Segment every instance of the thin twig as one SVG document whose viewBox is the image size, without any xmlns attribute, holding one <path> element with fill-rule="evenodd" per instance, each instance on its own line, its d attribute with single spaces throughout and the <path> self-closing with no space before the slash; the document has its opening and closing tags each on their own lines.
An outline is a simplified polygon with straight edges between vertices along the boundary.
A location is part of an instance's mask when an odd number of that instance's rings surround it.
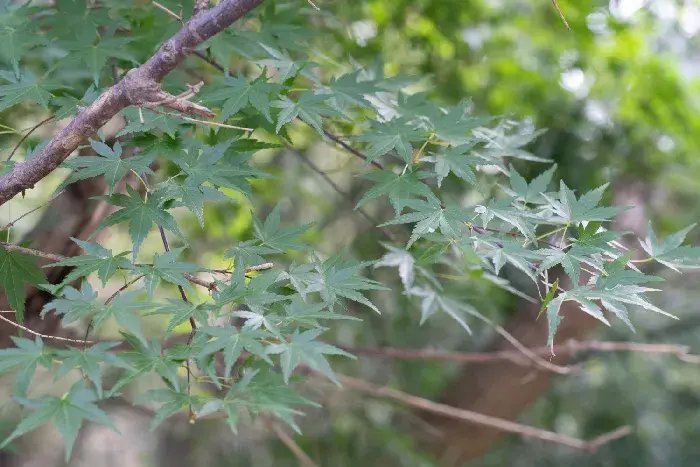
<svg viewBox="0 0 700 467">
<path fill-rule="evenodd" d="M 180 22 L 184 24 L 183 21 L 182 16 L 175 13 L 163 5 L 157 2 L 158 1 L 152 1 L 153 5 L 165 12 L 172 17 Z"/>
<path fill-rule="evenodd" d="M 26 139 L 37 129 L 42 125 L 46 123 L 55 118 L 55 116 L 53 115 L 41 121 L 32 127 L 20 140 L 16 145 L 6 160 L 6 161 L 10 161 L 14 155 L 17 150 Z"/>
<path fill-rule="evenodd" d="M 553 432 L 466 410 L 435 402 L 386 387 L 378 386 L 368 382 L 336 373 L 338 380 L 346 387 L 368 393 L 375 396 L 389 398 L 418 409 L 456 419 L 494 428 L 506 432 L 513 433 L 525 438 L 534 438 L 564 445 L 577 449 L 593 452 L 599 448 L 605 443 L 626 435 L 632 431 L 628 427 L 624 427 L 598 437 L 589 442 L 584 440 Z"/>
<path fill-rule="evenodd" d="M 5 317 L 0 314 L 0 320 L 1 320 L 18 328 L 29 333 L 42 338 L 82 344 L 86 341 L 67 338 L 62 337 L 58 336 L 53 336 L 40 333 L 36 332 Z M 91 344 L 95 341 L 88 341 L 86 342 Z M 4 310 L 2 313 L 6 313 Z M 13 310 L 11 313 L 15 313 Z"/>
<path fill-rule="evenodd" d="M 557 0 L 552 0 L 552 2 L 561 19 L 567 28 L 567 29 L 571 31 L 571 28 L 568 23 L 564 15 L 557 2 Z"/>
<path fill-rule="evenodd" d="M 352 154 L 366 161 L 368 160 L 368 157 L 364 154 L 346 143 L 337 136 L 330 132 L 324 129 L 323 131 L 324 135 L 335 142 L 343 148 Z M 372 160 L 371 164 L 378 168 L 378 169 L 383 170 L 384 166 L 376 160 Z"/>
<path fill-rule="evenodd" d="M 189 122 L 201 124 L 209 126 L 239 130 L 249 132 L 255 131 L 253 128 L 243 127 L 215 122 L 196 119 L 182 115 L 177 113 L 161 111 L 157 109 L 153 108 L 148 109 L 154 112 L 163 115 L 181 119 Z"/>
<path fill-rule="evenodd" d="M 320 176 L 344 199 L 351 203 L 350 196 L 343 190 L 324 172 L 317 166 L 293 147 L 290 143 L 283 138 L 281 138 L 284 145 L 299 159 Z M 370 216 L 363 208 L 358 208 L 357 211 L 370 222 L 373 227 L 377 226 L 382 223 Z M 380 231 L 392 241 L 396 241 L 396 237 L 388 230 L 384 228 L 380 228 Z"/>
<path fill-rule="evenodd" d="M 499 325 L 495 325 L 495 331 L 509 342 L 522 354 L 533 361 L 537 365 L 547 370 L 560 374 L 570 374 L 573 370 L 573 368 L 554 364 L 543 359 L 527 348 L 522 344 L 502 327 Z"/>
<path fill-rule="evenodd" d="M 21 215 L 21 216 L 10 222 L 0 229 L 0 230 L 5 230 L 14 226 L 18 222 L 25 217 L 48 205 L 51 202 L 63 194 L 66 190 L 62 190 L 57 193 L 45 202 L 38 206 Z"/>
<path fill-rule="evenodd" d="M 293 439 L 289 436 L 274 422 L 270 420 L 266 420 L 266 424 L 283 444 L 292 452 L 299 461 L 302 466 L 307 467 L 317 467 L 317 465 L 299 446 Z"/>
</svg>

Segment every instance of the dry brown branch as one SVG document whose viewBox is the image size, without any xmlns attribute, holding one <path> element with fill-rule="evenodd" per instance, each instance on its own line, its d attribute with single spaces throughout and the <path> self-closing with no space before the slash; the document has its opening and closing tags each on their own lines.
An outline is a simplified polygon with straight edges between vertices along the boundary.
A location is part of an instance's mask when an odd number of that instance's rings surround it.
<svg viewBox="0 0 700 467">
<path fill-rule="evenodd" d="M 368 382 L 336 373 L 338 380 L 345 386 L 351 389 L 368 393 L 375 396 L 389 398 L 414 408 L 447 417 L 490 427 L 498 430 L 516 434 L 524 438 L 533 438 L 564 445 L 575 449 L 592 452 L 598 449 L 604 444 L 631 433 L 631 429 L 626 426 L 598 437 L 591 441 L 587 441 L 561 434 L 466 410 L 435 402 L 383 386 L 378 386 Z"/>
</svg>

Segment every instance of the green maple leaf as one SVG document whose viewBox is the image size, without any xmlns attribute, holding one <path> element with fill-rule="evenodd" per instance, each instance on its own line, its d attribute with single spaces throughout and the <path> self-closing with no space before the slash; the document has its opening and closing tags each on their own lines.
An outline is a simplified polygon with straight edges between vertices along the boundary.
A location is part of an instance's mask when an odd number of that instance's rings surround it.
<svg viewBox="0 0 700 467">
<path fill-rule="evenodd" d="M 272 118 L 270 114 L 270 107 L 271 103 L 270 96 L 271 93 L 277 93 L 281 90 L 282 86 L 278 84 L 268 82 L 264 69 L 263 72 L 255 81 L 249 82 L 243 75 L 231 76 L 225 76 L 224 81 L 225 87 L 216 88 L 214 91 L 206 95 L 205 102 L 217 102 L 224 101 L 219 117 L 219 121 L 224 121 L 238 112 L 247 105 L 251 105 L 265 116 L 268 121 L 272 123 Z"/>
<path fill-rule="evenodd" d="M 368 164 L 392 150 L 395 150 L 404 162 L 408 165 L 412 165 L 413 147 L 411 143 L 423 140 L 427 138 L 425 130 L 417 128 L 404 118 L 398 118 L 385 123 L 372 122 L 372 130 L 368 130 L 362 135 L 352 138 L 355 140 L 370 143 L 368 148 L 364 152 L 367 158 L 364 164 Z"/>
<path fill-rule="evenodd" d="M 680 268 L 689 267 L 696 267 L 700 266 L 700 247 L 684 246 L 682 245 L 687 235 L 697 224 L 692 224 L 669 236 L 662 242 L 660 243 L 650 224 L 648 225 L 646 238 L 639 241 L 645 252 L 652 258 L 662 264 L 678 272 Z"/>
<path fill-rule="evenodd" d="M 323 135 L 323 120 L 322 115 L 342 118 L 346 118 L 344 114 L 330 107 L 326 102 L 330 96 L 322 94 L 315 95 L 310 91 L 304 91 L 296 102 L 284 95 L 280 99 L 273 102 L 273 106 L 282 109 L 278 116 L 278 121 L 276 127 L 276 131 L 278 134 L 283 126 L 297 118 L 297 117 L 313 127 L 319 134 Z"/>
<path fill-rule="evenodd" d="M 181 174 L 186 176 L 185 185 L 189 187 L 198 186 L 208 182 L 217 187 L 224 187 L 236 190 L 250 198 L 250 184 L 248 179 L 270 178 L 270 175 L 246 165 L 253 153 L 249 152 L 238 153 L 234 158 L 227 155 L 227 151 L 235 149 L 236 137 L 212 146 L 206 145 L 196 141 L 192 141 L 183 149 L 174 149 L 165 147 L 161 145 L 156 145 L 149 150 L 159 152 L 179 166 L 181 170 Z"/>
<path fill-rule="evenodd" d="M 241 56 L 249 60 L 252 60 L 266 53 L 259 43 L 259 38 L 257 33 L 253 31 L 236 31 L 231 29 L 227 29 L 215 35 L 203 44 L 202 48 L 208 48 L 212 56 L 224 69 L 224 73 L 228 74 L 230 69 L 231 56 Z"/>
<path fill-rule="evenodd" d="M 58 121 L 74 115 L 78 112 L 78 107 L 86 107 L 91 104 L 103 93 L 99 90 L 92 84 L 80 99 L 70 95 L 66 95 L 55 97 L 51 100 L 51 103 L 60 107 L 55 114 L 56 121 Z"/>
<path fill-rule="evenodd" d="M 99 37 L 95 29 L 87 28 L 78 31 L 76 39 L 70 40 L 62 41 L 62 45 L 71 52 L 67 60 L 77 61 L 79 63 L 84 63 L 92 73 L 95 86 L 99 86 L 99 78 L 101 70 L 105 67 L 109 58 L 115 58 L 131 62 L 137 65 L 137 60 L 129 53 L 125 50 L 125 45 L 134 40 L 132 37 L 113 37 L 113 32 L 109 32 Z"/>
<path fill-rule="evenodd" d="M 148 299 L 152 299 L 155 290 L 162 280 L 180 286 L 194 294 L 191 283 L 181 274 L 186 273 L 193 273 L 199 271 L 199 267 L 191 263 L 176 261 L 176 259 L 181 253 L 183 249 L 179 248 L 159 255 L 154 255 L 154 260 L 152 265 L 142 265 L 136 268 L 135 273 L 144 275 L 145 287 Z"/>
<path fill-rule="evenodd" d="M 284 315 L 277 317 L 281 322 L 281 326 L 289 326 L 295 324 L 300 324 L 311 327 L 321 327 L 318 321 L 324 319 L 361 321 L 361 319 L 353 316 L 336 313 L 328 310 L 328 305 L 325 303 L 307 304 L 302 301 L 299 296 L 295 296 L 289 304 L 284 304 Z"/>
<path fill-rule="evenodd" d="M 301 250 L 306 251 L 312 248 L 298 241 L 297 238 L 305 233 L 315 224 L 313 223 L 288 227 L 282 227 L 280 220 L 280 204 L 277 204 L 263 223 L 257 217 L 253 217 L 254 234 L 261 243 L 259 247 L 266 248 L 266 253 L 285 253 L 289 250 Z"/>
<path fill-rule="evenodd" d="M 231 369 L 238 359 L 244 349 L 245 350 L 261 358 L 271 364 L 273 364 L 265 352 L 265 348 L 261 341 L 263 337 L 268 337 L 270 333 L 250 328 L 243 328 L 240 330 L 233 326 L 228 325 L 215 327 L 207 326 L 198 329 L 198 336 L 201 334 L 207 340 L 198 356 L 203 358 L 217 353 L 221 351 L 224 356 L 225 373 L 224 376 L 228 377 Z"/>
<path fill-rule="evenodd" d="M 476 177 L 472 168 L 484 164 L 484 159 L 471 154 L 471 149 L 475 146 L 472 144 L 465 144 L 460 146 L 450 148 L 442 154 L 436 154 L 432 156 L 423 157 L 423 160 L 434 163 L 437 176 L 438 187 L 441 187 L 441 183 L 451 172 L 463 180 L 473 185 L 476 185 Z"/>
<path fill-rule="evenodd" d="M 202 302 L 197 304 L 190 302 L 186 302 L 180 299 L 168 299 L 167 303 L 159 305 L 150 315 L 169 315 L 171 318 L 166 329 L 166 333 L 171 333 L 178 326 L 187 322 L 192 318 L 199 322 L 206 322 L 210 314 L 216 313 L 219 309 L 211 303 Z"/>
<path fill-rule="evenodd" d="M 534 240 L 536 236 L 534 230 L 532 223 L 532 218 L 527 211 L 522 211 L 508 205 L 510 200 L 506 199 L 494 200 L 492 198 L 487 206 L 479 205 L 475 208 L 475 212 L 479 214 L 482 219 L 483 227 L 486 227 L 489 222 L 495 217 L 515 228 L 523 235 L 527 238 Z"/>
<path fill-rule="evenodd" d="M 156 412 L 150 427 L 150 431 L 156 428 L 166 420 L 184 408 L 192 407 L 196 411 L 201 405 L 201 397 L 196 395 L 192 395 L 168 388 L 152 389 L 137 398 L 137 403 L 150 402 L 159 402 L 163 403 Z"/>
<path fill-rule="evenodd" d="M 228 259 L 233 258 L 235 269 L 241 269 L 250 266 L 264 263 L 266 260 L 264 256 L 270 253 L 270 249 L 263 245 L 256 245 L 257 240 L 250 240 L 245 242 L 239 242 L 236 246 L 229 248 L 225 253 L 223 258 Z"/>
<path fill-rule="evenodd" d="M 431 131 L 435 136 L 441 140 L 454 145 L 470 144 L 474 142 L 475 138 L 472 134 L 472 130 L 479 128 L 493 120 L 493 117 L 475 117 L 467 114 L 465 106 L 450 107 L 447 111 L 441 111 L 436 115 L 431 116 L 428 120 Z"/>
<path fill-rule="evenodd" d="M 23 396 L 25 395 L 37 366 L 40 365 L 48 369 L 51 367 L 54 355 L 51 350 L 44 347 L 42 339 L 38 336 L 33 340 L 10 336 L 16 347 L 4 349 L 0 349 L 0 374 L 4 374 L 11 371 L 15 371 L 15 389 L 18 395 Z"/>
<path fill-rule="evenodd" d="M 60 378 L 74 369 L 80 369 L 83 374 L 92 382 L 99 398 L 103 398 L 103 392 L 101 374 L 101 364 L 105 364 L 126 369 L 131 369 L 127 362 L 108 350 L 118 345 L 118 342 L 99 342 L 86 348 L 80 348 L 71 347 L 65 350 L 58 350 L 56 353 L 58 357 L 63 360 L 56 373 L 56 377 Z"/>
<path fill-rule="evenodd" d="M 122 334 L 135 350 L 122 353 L 121 357 L 133 369 L 120 378 L 111 389 L 110 396 L 117 394 L 120 389 L 142 375 L 150 375 L 154 373 L 160 376 L 167 385 L 175 390 L 179 390 L 180 386 L 178 371 L 182 364 L 182 358 L 176 358 L 175 354 L 178 349 L 168 349 L 163 351 L 161 344 L 156 339 L 148 343 L 140 337 L 125 333 Z"/>
<path fill-rule="evenodd" d="M 268 290 L 281 280 L 278 274 L 272 271 L 260 274 L 254 277 L 247 282 L 244 273 L 244 269 L 235 269 L 229 285 L 221 284 L 221 289 L 213 294 L 213 298 L 220 307 L 229 303 L 239 302 L 245 304 L 251 310 L 260 314 L 264 313 L 269 305 L 281 301 L 287 300 L 289 296 L 278 294 Z"/>
<path fill-rule="evenodd" d="M 305 293 L 319 292 L 322 298 L 331 308 L 343 298 L 366 305 L 378 313 L 379 309 L 360 292 L 368 290 L 389 290 L 378 282 L 356 275 L 360 270 L 372 264 L 371 262 L 344 262 L 341 253 L 315 266 L 316 274 L 311 276 L 305 286 Z"/>
<path fill-rule="evenodd" d="M 128 194 L 114 194 L 107 196 L 100 196 L 95 198 L 105 200 L 114 205 L 123 207 L 103 221 L 92 236 L 96 235 L 107 227 L 124 222 L 129 222 L 129 234 L 133 244 L 133 256 L 135 260 L 139 249 L 145 238 L 154 224 L 183 237 L 174 219 L 163 207 L 164 201 L 158 192 L 153 193 L 144 200 L 136 190 L 129 185 L 126 186 Z"/>
<path fill-rule="evenodd" d="M 285 82 L 290 78 L 296 76 L 301 71 L 303 67 L 314 64 L 306 63 L 298 63 L 292 59 L 287 51 L 277 49 L 261 43 L 260 45 L 268 54 L 269 58 L 256 60 L 256 62 L 264 66 L 277 69 L 280 77 L 280 81 Z"/>
<path fill-rule="evenodd" d="M 85 281 L 80 291 L 67 286 L 63 290 L 63 297 L 55 299 L 44 306 L 41 313 L 41 317 L 53 310 L 57 314 L 63 317 L 62 321 L 64 325 L 86 318 L 91 318 L 93 329 L 97 332 L 108 319 L 113 318 L 117 324 L 136 336 L 142 336 L 140 322 L 135 313 L 153 308 L 153 303 L 134 300 L 142 291 L 122 292 L 107 304 L 97 300 L 97 292 L 93 290 L 89 282 Z"/>
<path fill-rule="evenodd" d="M 186 121 L 169 115 L 160 114 L 147 109 L 141 109 L 140 113 L 138 108 L 128 107 L 121 112 L 129 124 L 115 136 L 120 136 L 135 133 L 143 133 L 152 132 L 156 130 L 162 131 L 174 139 L 178 130 L 184 125 L 189 124 Z"/>
<path fill-rule="evenodd" d="M 62 397 L 50 396 L 45 396 L 39 399 L 29 400 L 23 400 L 23 404 L 31 407 L 35 410 L 22 420 L 12 433 L 0 445 L 1 449 L 13 440 L 26 433 L 34 430 L 51 420 L 65 441 L 65 459 L 67 463 L 70 458 L 72 449 L 84 419 L 97 423 L 108 426 L 118 432 L 105 412 L 94 403 L 99 400 L 94 390 L 83 388 L 84 382 L 82 380 L 75 383 L 67 394 Z"/>
<path fill-rule="evenodd" d="M 554 164 L 548 170 L 540 174 L 529 183 L 511 166 L 509 170 L 510 184 L 511 189 L 514 194 L 525 203 L 546 203 L 542 195 L 546 191 L 547 187 L 551 181 L 554 173 L 558 165 Z"/>
<path fill-rule="evenodd" d="M 35 102 L 41 105 L 44 109 L 48 109 L 48 104 L 51 97 L 49 90 L 64 87 L 59 85 L 54 85 L 40 80 L 28 73 L 24 73 L 19 81 L 6 85 L 0 86 L 0 96 L 3 96 L 0 100 L 0 112 L 1 112 L 22 102 L 28 100 Z"/>
<path fill-rule="evenodd" d="M 81 277 L 86 277 L 93 272 L 97 272 L 103 286 L 105 286 L 109 278 L 113 276 L 118 269 L 130 269 L 134 266 L 125 257 L 129 252 L 123 252 L 117 255 L 113 255 L 112 250 L 108 250 L 96 243 L 81 240 L 71 237 L 71 240 L 88 254 L 79 256 L 69 257 L 59 262 L 50 264 L 44 267 L 67 266 L 73 268 L 69 274 L 64 278 L 62 284 L 68 284 Z"/>
<path fill-rule="evenodd" d="M 280 375 L 267 371 L 244 369 L 242 378 L 234 384 L 222 399 L 213 399 L 205 403 L 196 416 L 201 417 L 220 411 L 224 412 L 227 416 L 227 423 L 233 433 L 237 433 L 237 421 L 241 407 L 247 410 L 253 417 L 260 413 L 268 413 L 273 415 L 286 423 L 299 433 L 299 429 L 292 417 L 303 414 L 292 407 L 302 405 L 320 407 L 320 405 L 304 398 L 291 388 L 284 384 Z"/>
<path fill-rule="evenodd" d="M 229 199 L 225 194 L 211 187 L 198 185 L 190 183 L 179 184 L 171 180 L 158 184 L 159 189 L 163 190 L 163 198 L 169 200 L 174 200 L 173 208 L 183 206 L 192 212 L 196 217 L 201 227 L 204 228 L 204 201 L 224 201 Z"/>
<path fill-rule="evenodd" d="M 420 238 L 432 233 L 439 229 L 442 234 L 451 239 L 458 239 L 463 235 L 465 222 L 469 222 L 469 216 L 461 209 L 457 206 L 444 207 L 438 202 L 433 200 L 429 201 L 416 201 L 412 203 L 413 212 L 401 215 L 396 218 L 381 225 L 381 226 L 411 223 L 416 223 L 406 247 L 406 250 L 410 248 L 412 244 Z"/>
<path fill-rule="evenodd" d="M 617 207 L 597 207 L 602 197 L 603 192 L 607 188 L 607 184 L 588 192 L 577 199 L 573 191 L 566 186 L 563 181 L 560 184 L 560 190 L 558 194 L 558 199 L 544 193 L 543 194 L 556 215 L 563 219 L 563 223 L 572 223 L 584 221 L 603 221 L 608 220 L 624 209 Z"/>
<path fill-rule="evenodd" d="M 391 171 L 385 171 L 374 172 L 363 175 L 362 177 L 373 181 L 376 185 L 372 188 L 360 199 L 354 209 L 357 209 L 361 207 L 370 200 L 378 198 L 386 194 L 397 215 L 401 214 L 404 208 L 409 205 L 414 195 L 426 198 L 436 203 L 440 203 L 428 185 L 421 180 L 431 177 L 429 173 L 421 171 L 415 171 L 407 170 L 401 174 L 397 174 Z"/>
<path fill-rule="evenodd" d="M 16 318 L 19 324 L 23 322 L 25 307 L 25 284 L 31 284 L 37 286 L 46 283 L 47 279 L 41 270 L 35 265 L 36 258 L 17 252 L 8 251 L 0 246 L 0 287 L 4 292 L 8 300 L 9 305 L 16 313 Z"/>
<path fill-rule="evenodd" d="M 301 332 L 297 329 L 285 342 L 268 346 L 266 350 L 266 354 L 280 354 L 280 360 L 285 383 L 288 383 L 291 374 L 301 362 L 313 369 L 322 373 L 339 386 L 340 385 L 324 355 L 342 355 L 354 359 L 354 356 L 336 347 L 314 340 L 326 329 L 313 329 Z"/>
<path fill-rule="evenodd" d="M 13 8 L 0 12 L 0 55 L 12 64 L 16 78 L 20 77 L 19 63 L 23 55 L 37 45 L 47 42 L 42 35 L 30 31 L 30 24 L 28 20 L 31 18 L 31 11 L 28 4 L 24 4 L 18 8 Z"/>
<path fill-rule="evenodd" d="M 112 148 L 100 141 L 91 140 L 90 145 L 99 156 L 81 156 L 65 161 L 63 165 L 75 171 L 65 180 L 57 190 L 59 191 L 74 182 L 103 175 L 109 188 L 109 193 L 112 193 L 117 183 L 129 173 L 134 172 L 140 175 L 145 174 L 155 175 L 149 166 L 154 158 L 152 153 L 126 158 L 122 158 L 122 145 L 117 141 Z"/>
<path fill-rule="evenodd" d="M 342 112 L 353 106 L 357 106 L 371 109 L 371 105 L 365 96 L 374 94 L 383 90 L 377 84 L 376 80 L 361 80 L 362 69 L 356 71 L 332 78 L 327 86 L 319 86 L 320 92 L 325 95 L 331 94 L 331 103 L 338 111 Z"/>
</svg>

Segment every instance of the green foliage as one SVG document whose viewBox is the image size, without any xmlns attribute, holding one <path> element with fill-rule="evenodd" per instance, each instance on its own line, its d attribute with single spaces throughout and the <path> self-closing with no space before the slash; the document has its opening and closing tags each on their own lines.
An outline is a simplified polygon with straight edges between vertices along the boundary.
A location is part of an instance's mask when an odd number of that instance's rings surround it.
<svg viewBox="0 0 700 467">
<path fill-rule="evenodd" d="M 110 192 L 96 198 L 115 208 L 91 236 L 114 226 L 128 229 L 131 251 L 116 254 L 97 243 L 72 239 L 86 254 L 45 266 L 73 267 L 61 284 L 43 287 L 54 295 L 41 314 L 56 313 L 65 325 L 83 321 L 94 334 L 108 322 L 116 322 L 128 351 L 116 355 L 116 342 L 74 342 L 63 350 L 47 349 L 42 340 L 14 339 L 17 348 L 0 350 L 0 373 L 14 372 L 20 404 L 34 409 L 2 444 L 52 421 L 65 439 L 67 459 L 83 419 L 111 425 L 96 401 L 114 397 L 138 378 L 156 375 L 163 385 L 146 389 L 136 400 L 159 404 L 151 428 L 186 410 L 195 418 L 221 411 L 235 433 L 239 410 L 275 416 L 296 429 L 297 406 L 316 405 L 299 395 L 292 384 L 296 370 L 315 371 L 340 384 L 327 356 L 353 356 L 325 341 L 332 339 L 324 320 L 358 320 L 365 306 L 379 313 L 392 289 L 364 273 L 370 266 L 398 268 L 397 295 L 406 303 L 406 313 L 418 311 L 421 325 L 437 314 L 445 315 L 471 334 L 470 318 L 492 324 L 452 280 L 483 280 L 523 297 L 527 296 L 500 276 L 508 265 L 546 291 L 542 306 L 549 323 L 548 345 L 554 347 L 562 303 L 569 301 L 607 325 L 612 314 L 633 329 L 632 309 L 672 316 L 650 301 L 647 284 L 661 279 L 638 271 L 637 263 L 655 261 L 674 270 L 699 266 L 699 248 L 682 245 L 691 226 L 659 242 L 652 228 L 640 243 L 648 258 L 635 260 L 618 246 L 621 235 L 610 230 L 610 220 L 624 208 L 603 205 L 605 185 L 580 195 L 561 180 L 557 191 L 550 191 L 558 165 L 529 151 L 542 132 L 510 120 L 479 115 L 467 100 L 455 105 L 439 105 L 428 95 L 407 90 L 420 79 L 384 75 L 383 67 L 354 66 L 354 72 L 318 65 L 305 28 L 292 24 L 300 18 L 277 4 L 201 45 L 227 73 L 208 80 L 201 101 L 219 106 L 217 121 L 251 126 L 253 133 L 225 126 L 214 129 L 152 109 L 127 107 L 121 114 L 128 121 L 117 142 L 88 141 L 98 156 L 78 156 L 62 164 L 73 171 L 59 187 L 102 176 Z M 140 2 L 107 1 L 104 8 L 87 9 L 85 3 L 65 1 L 34 25 L 30 20 L 34 10 L 14 9 L 0 24 L 1 53 L 11 70 L 2 73 L 0 111 L 22 107 L 56 110 L 58 119 L 75 114 L 101 94 L 114 66 L 115 74 L 146 61 L 166 31 L 162 12 Z M 175 218 L 193 218 L 204 228 L 211 202 L 224 201 L 243 211 L 245 199 L 262 208 L 279 180 L 260 168 L 270 151 L 300 140 L 318 141 L 341 128 L 343 137 L 365 160 L 358 175 L 371 183 L 355 206 L 356 211 L 388 201 L 394 217 L 379 222 L 392 231 L 385 255 L 373 262 L 350 253 L 320 252 L 305 239 L 317 234 L 314 223 L 284 223 L 279 202 L 265 218 L 252 214 L 252 233 L 233 239 L 226 231 L 217 261 L 233 260 L 229 268 L 217 270 L 181 260 L 190 244 Z M 47 278 L 27 255 L 0 248 L 0 283 L 19 322 L 23 321 L 25 285 L 43 286 Z M 75 369 L 85 376 L 63 397 L 24 398 L 36 368 L 41 365 L 62 378 Z M 94 272 L 104 287 L 119 271 L 126 282 L 108 300 L 100 300 L 91 283 Z M 165 337 L 144 336 L 141 319 L 147 315 L 165 318 Z M 138 263 L 146 238 L 157 229 L 166 249 Z M 529 181 L 514 166 L 526 162 L 548 164 Z M 570 289 L 549 281 L 549 273 L 560 266 L 571 281 Z M 165 86 L 185 88 L 184 74 L 172 73 Z M 198 273 L 213 274 L 204 284 L 209 294 L 197 295 Z M 103 388 L 105 370 L 120 370 L 115 384 Z M 314 13 L 301 1 L 294 3 L 302 19 Z M 179 247 L 169 250 L 167 232 L 177 234 Z M 216 354 L 223 354 L 224 371 L 216 367 Z M 28 59 L 40 44 L 46 54 Z M 156 174 L 151 168 L 156 160 L 164 169 Z M 246 57 L 233 68 L 233 55 Z M 139 148 L 127 158 L 125 147 Z M 304 200 L 289 197 L 292 204 L 303 205 Z M 87 69 L 68 73 L 76 64 Z M 125 193 L 115 191 L 124 180 Z M 38 145 L 26 157 L 37 155 Z"/>
</svg>

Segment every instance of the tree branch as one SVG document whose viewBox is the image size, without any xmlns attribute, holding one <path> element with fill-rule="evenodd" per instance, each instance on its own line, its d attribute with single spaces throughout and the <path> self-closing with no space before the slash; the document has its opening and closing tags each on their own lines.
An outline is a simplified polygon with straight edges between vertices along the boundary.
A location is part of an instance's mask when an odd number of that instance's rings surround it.
<svg viewBox="0 0 700 467">
<path fill-rule="evenodd" d="M 564 445 L 583 451 L 593 452 L 606 443 L 627 435 L 631 433 L 631 427 L 625 426 L 600 436 L 591 441 L 587 441 L 557 433 L 466 410 L 435 402 L 386 387 L 378 386 L 368 382 L 336 373 L 338 380 L 346 387 L 371 394 L 375 396 L 389 398 L 418 409 L 451 418 L 491 427 L 498 430 L 516 434 L 525 438 L 533 438 Z"/>
<path fill-rule="evenodd" d="M 483 364 L 506 361 L 525 366 L 531 366 L 533 362 L 518 351 L 477 352 L 473 353 L 447 352 L 428 349 L 370 348 L 340 346 L 342 349 L 352 354 L 373 357 L 385 357 L 414 360 L 440 360 L 461 363 Z M 575 355 L 582 352 L 631 352 L 661 354 L 669 354 L 679 357 L 690 356 L 690 347 L 683 345 L 665 345 L 624 342 L 594 341 L 579 341 L 572 339 L 554 347 L 556 355 Z M 528 350 L 533 354 L 541 356 L 550 355 L 551 347 L 541 347 Z"/>
<path fill-rule="evenodd" d="M 160 101 L 164 92 L 159 85 L 164 77 L 176 68 L 185 57 L 194 53 L 197 47 L 261 4 L 264 0 L 223 0 L 214 7 L 193 17 L 145 63 L 139 67 L 131 70 L 125 75 L 123 80 L 106 91 L 92 104 L 77 114 L 67 127 L 60 131 L 42 151 L 30 160 L 18 163 L 14 166 L 12 171 L 0 178 L 0 206 L 17 194 L 32 187 L 55 169 L 81 144 L 103 126 L 123 109 L 131 105 L 141 106 Z"/>
</svg>

